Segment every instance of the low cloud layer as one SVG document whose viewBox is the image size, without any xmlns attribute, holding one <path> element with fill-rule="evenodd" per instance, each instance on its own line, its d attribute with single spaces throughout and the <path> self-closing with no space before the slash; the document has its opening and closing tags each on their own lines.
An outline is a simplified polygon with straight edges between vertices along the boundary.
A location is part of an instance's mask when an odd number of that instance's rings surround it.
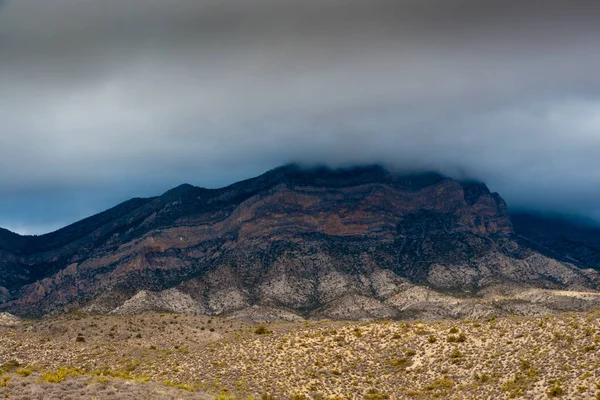
<svg viewBox="0 0 600 400">
<path fill-rule="evenodd" d="M 467 175 L 484 180 L 513 206 L 568 212 L 600 218 L 600 52 L 597 43 L 600 33 L 600 6 L 597 1 L 351 0 L 103 0 L 8 0 L 0 8 L 0 225 L 26 233 L 41 233 L 102 210 L 130 197 L 154 195 L 183 182 L 210 187 L 222 186 L 288 162 L 327 163 L 332 166 L 380 162 L 400 169 L 429 168 L 460 176 Z"/>
</svg>

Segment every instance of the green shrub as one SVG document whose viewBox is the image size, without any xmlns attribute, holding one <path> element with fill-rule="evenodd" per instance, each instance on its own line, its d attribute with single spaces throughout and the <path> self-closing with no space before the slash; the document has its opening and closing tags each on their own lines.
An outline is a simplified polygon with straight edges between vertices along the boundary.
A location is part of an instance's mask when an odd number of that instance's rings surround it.
<svg viewBox="0 0 600 400">
<path fill-rule="evenodd" d="M 54 371 L 45 371 L 42 375 L 42 380 L 48 383 L 59 383 L 63 381 L 70 376 L 74 376 L 83 375 L 84 372 L 80 370 L 75 368 L 62 367 Z"/>
<path fill-rule="evenodd" d="M 93 381 L 96 383 L 106 383 L 110 382 L 110 379 L 108 377 L 102 376 L 97 376 L 93 378 Z"/>
<path fill-rule="evenodd" d="M 215 395 L 214 400 L 236 400 L 236 398 L 230 394 L 220 394 L 216 396 Z"/>
<path fill-rule="evenodd" d="M 22 369 L 17 369 L 15 372 L 19 375 L 23 376 L 24 377 L 30 376 L 32 374 L 32 370 L 31 369 L 21 368 Z"/>
<path fill-rule="evenodd" d="M 164 383 L 165 385 L 176 389 L 190 391 L 190 392 L 194 392 L 195 390 L 194 386 L 184 383 L 175 383 L 169 380 L 165 380 Z"/>
</svg>

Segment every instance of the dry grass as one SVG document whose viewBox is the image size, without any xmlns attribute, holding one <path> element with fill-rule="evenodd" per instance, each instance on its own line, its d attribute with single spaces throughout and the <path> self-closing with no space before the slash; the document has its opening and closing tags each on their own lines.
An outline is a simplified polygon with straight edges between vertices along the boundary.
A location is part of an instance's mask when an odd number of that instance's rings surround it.
<svg viewBox="0 0 600 400">
<path fill-rule="evenodd" d="M 297 324 L 286 323 L 258 326 L 216 318 L 155 314 L 126 317 L 71 315 L 30 322 L 18 328 L 0 328 L 0 370 L 0 394 L 4 391 L 14 397 L 25 386 L 51 397 L 61 393 L 68 398 L 68 388 L 73 385 L 81 398 L 114 398 L 106 393 L 98 394 L 101 387 L 121 387 L 124 392 L 114 392 L 117 397 L 133 391 L 140 398 L 168 398 L 175 393 L 178 398 L 206 398 L 200 393 L 209 393 L 221 399 L 245 398 L 266 399 L 480 399 L 527 398 L 536 399 L 559 398 L 600 399 L 600 313 L 594 312 L 561 314 L 537 318 L 509 318 L 467 321 L 391 322 L 346 322 L 318 321 Z"/>
</svg>

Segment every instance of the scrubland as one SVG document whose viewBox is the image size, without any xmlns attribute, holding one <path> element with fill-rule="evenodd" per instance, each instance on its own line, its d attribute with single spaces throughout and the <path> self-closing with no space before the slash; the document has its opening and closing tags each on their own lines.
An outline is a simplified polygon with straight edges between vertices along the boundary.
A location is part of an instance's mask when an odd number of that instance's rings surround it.
<svg viewBox="0 0 600 400">
<path fill-rule="evenodd" d="M 573 399 L 600 399 L 600 311 L 531 317 L 491 318 L 476 320 L 342 322 L 338 321 L 314 321 L 258 325 L 220 318 L 171 314 L 146 314 L 134 316 L 108 316 L 72 314 L 24 322 L 17 326 L 0 328 L 0 397 L 15 399 L 265 399 L 492 399 L 513 398 L 536 399 L 558 398 Z"/>
</svg>

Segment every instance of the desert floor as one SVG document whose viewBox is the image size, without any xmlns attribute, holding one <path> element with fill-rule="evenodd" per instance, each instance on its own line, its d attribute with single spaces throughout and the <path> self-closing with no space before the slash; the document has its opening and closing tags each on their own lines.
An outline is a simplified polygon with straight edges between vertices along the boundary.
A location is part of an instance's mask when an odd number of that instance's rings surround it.
<svg viewBox="0 0 600 400">
<path fill-rule="evenodd" d="M 366 322 L 315 321 L 258 325 L 214 317 L 167 314 L 146 314 L 134 316 L 107 316 L 72 314 L 25 322 L 15 327 L 0 327 L 0 397 L 11 399 L 187 399 L 235 398 L 240 399 L 493 399 L 513 398 L 536 399 L 558 398 L 573 399 L 600 399 L 600 311 L 569 313 L 527 318 L 523 317 L 467 321 L 388 321 Z"/>
</svg>

